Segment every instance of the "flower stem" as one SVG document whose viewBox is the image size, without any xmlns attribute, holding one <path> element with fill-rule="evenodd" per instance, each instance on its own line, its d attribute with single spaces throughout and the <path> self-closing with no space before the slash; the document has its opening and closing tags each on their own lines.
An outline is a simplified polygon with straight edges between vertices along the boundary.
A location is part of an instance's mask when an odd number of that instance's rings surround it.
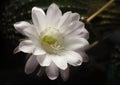
<svg viewBox="0 0 120 85">
<path fill-rule="evenodd" d="M 93 19 L 99 14 L 103 11 L 115 1 L 116 0 L 111 0 L 108 2 L 102 7 L 97 11 L 91 15 L 91 16 L 86 19 L 87 24 L 88 23 Z M 86 47 L 86 51 L 87 51 L 96 46 L 99 42 L 100 41 L 97 41 L 93 42 L 87 49 Z"/>
<path fill-rule="evenodd" d="M 90 47 L 86 48 L 86 52 L 87 51 L 96 46 L 99 42 L 100 41 L 96 41 L 94 42 L 90 45 L 88 46 Z"/>
<path fill-rule="evenodd" d="M 86 22 L 90 22 L 93 18 L 94 20 L 94 16 L 95 17 L 104 10 L 114 2 L 116 0 L 111 0 L 107 3 L 101 8 L 89 17 L 87 18 Z"/>
</svg>

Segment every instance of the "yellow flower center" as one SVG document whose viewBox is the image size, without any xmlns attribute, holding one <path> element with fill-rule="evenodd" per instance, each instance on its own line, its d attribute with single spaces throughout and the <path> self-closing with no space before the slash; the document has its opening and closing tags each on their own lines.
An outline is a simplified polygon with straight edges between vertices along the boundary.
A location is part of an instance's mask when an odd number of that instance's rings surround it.
<svg viewBox="0 0 120 85">
<path fill-rule="evenodd" d="M 54 37 L 46 35 L 46 37 L 45 35 L 42 39 L 42 43 L 46 43 L 50 45 L 52 45 L 56 43 L 57 41 Z"/>
<path fill-rule="evenodd" d="M 41 31 L 41 35 L 40 39 L 41 45 L 45 51 L 51 54 L 57 54 L 65 48 L 63 46 L 64 38 L 60 32 L 58 31 L 60 30 L 54 29 L 48 28 L 50 29 L 47 29 L 42 32 Z"/>
</svg>

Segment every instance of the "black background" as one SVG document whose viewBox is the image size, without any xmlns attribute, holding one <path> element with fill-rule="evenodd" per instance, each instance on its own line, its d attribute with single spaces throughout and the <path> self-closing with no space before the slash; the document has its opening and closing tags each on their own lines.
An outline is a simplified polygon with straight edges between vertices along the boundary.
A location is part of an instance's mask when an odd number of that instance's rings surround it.
<svg viewBox="0 0 120 85">
<path fill-rule="evenodd" d="M 7 39 L 5 35 L 3 34 L 3 30 L 4 28 L 2 24 L 3 22 L 1 21 L 0 26 L 0 65 L 0 85 L 43 85 L 65 85 L 119 85 L 119 77 L 114 77 L 114 71 L 110 70 L 113 69 L 111 65 L 111 51 L 112 53 L 115 45 L 120 43 L 119 38 L 120 40 L 120 32 L 118 31 L 112 34 L 110 38 L 106 39 L 89 51 L 87 51 L 87 53 L 90 59 L 89 62 L 81 64 L 83 65 L 79 67 L 70 67 L 70 76 L 68 80 L 69 81 L 64 82 L 61 78 L 60 75 L 57 80 L 52 81 L 47 78 L 46 74 L 45 74 L 41 77 L 37 77 L 35 72 L 29 75 L 26 75 L 24 72 L 24 66 L 26 61 L 25 56 L 27 55 L 23 53 L 13 54 L 13 52 L 14 48 L 18 45 L 18 41 L 15 40 L 14 42 L 11 40 Z M 2 13 L 5 9 L 4 8 L 8 3 L 9 5 L 9 1 L 1 1 L 0 4 L 0 21 L 3 18 Z M 4 20 L 7 22 L 7 19 Z M 5 28 L 8 29 L 10 28 Z M 90 39 L 89 41 L 91 41 Z"/>
</svg>

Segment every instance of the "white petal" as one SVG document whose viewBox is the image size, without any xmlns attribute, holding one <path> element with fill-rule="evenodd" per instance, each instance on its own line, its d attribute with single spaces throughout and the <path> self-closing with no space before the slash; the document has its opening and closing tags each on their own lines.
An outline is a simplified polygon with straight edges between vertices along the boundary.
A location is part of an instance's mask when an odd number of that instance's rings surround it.
<svg viewBox="0 0 120 85">
<path fill-rule="evenodd" d="M 46 18 L 45 20 L 45 14 L 43 10 L 41 8 L 33 7 L 32 10 L 32 19 L 34 24 L 37 29 L 37 31 L 39 31 L 40 33 L 41 29 L 45 28 L 45 22 Z"/>
<path fill-rule="evenodd" d="M 47 53 L 42 49 L 40 47 L 38 48 L 36 47 L 33 52 L 34 55 L 43 55 Z"/>
<path fill-rule="evenodd" d="M 57 65 L 56 66 L 63 70 L 65 70 L 67 67 L 67 63 L 65 55 L 61 54 L 62 55 L 48 55 L 52 58 L 53 62 Z"/>
<path fill-rule="evenodd" d="M 65 28 L 66 30 L 66 27 L 70 24 L 75 21 L 79 21 L 80 17 L 78 13 L 76 13 L 66 12 L 66 14 L 65 12 L 63 16 L 62 16 L 58 25 L 58 27 L 64 30 Z"/>
<path fill-rule="evenodd" d="M 36 29 L 32 28 L 28 28 L 23 30 L 25 34 L 28 38 L 30 38 L 31 41 L 32 39 L 33 44 L 37 47 L 41 48 L 40 44 L 40 40 L 39 36 L 40 36 L 36 31 Z M 35 48 L 35 50 L 36 50 L 36 49 Z"/>
<path fill-rule="evenodd" d="M 89 32 L 85 29 L 84 25 L 80 24 L 82 25 L 78 24 L 78 28 L 77 26 L 75 30 L 74 29 L 72 30 L 68 30 L 70 31 L 65 33 L 68 35 L 65 35 L 69 37 L 70 36 L 74 36 L 78 35 L 82 38 L 88 39 L 89 37 Z"/>
<path fill-rule="evenodd" d="M 72 16 L 72 21 L 79 21 L 80 17 L 81 16 L 77 13 L 72 13 L 71 18 Z"/>
<path fill-rule="evenodd" d="M 60 72 L 61 76 L 64 81 L 67 81 L 69 77 L 69 66 L 68 68 L 64 70 L 60 70 Z"/>
<path fill-rule="evenodd" d="M 51 66 L 46 67 L 46 73 L 49 78 L 49 79 L 54 80 L 58 77 L 59 74 L 57 66 L 52 62 L 50 65 Z"/>
<path fill-rule="evenodd" d="M 84 28 L 84 23 L 83 23 L 79 21 L 76 21 L 72 22 L 72 23 L 67 26 L 69 27 L 66 27 L 66 31 L 64 33 L 66 36 L 73 35 L 73 36 L 81 33 L 83 28 Z"/>
<path fill-rule="evenodd" d="M 64 25 L 68 24 L 70 21 L 70 17 L 72 13 L 70 11 L 65 13 L 64 14 L 61 18 L 59 23 L 58 24 L 58 28 L 61 28 L 62 29 Z"/>
<path fill-rule="evenodd" d="M 35 47 L 33 44 L 34 43 L 30 40 L 25 40 L 21 42 L 20 42 L 19 46 L 19 50 L 26 53 L 32 53 Z"/>
<path fill-rule="evenodd" d="M 81 33 L 79 35 L 83 38 L 89 39 L 89 33 L 86 29 L 82 29 Z"/>
<path fill-rule="evenodd" d="M 51 63 L 51 58 L 49 56 L 45 55 L 39 55 L 41 56 L 37 56 L 37 59 L 40 65 L 43 66 L 49 66 Z"/>
<path fill-rule="evenodd" d="M 85 50 L 88 46 L 89 44 L 87 40 L 78 36 L 72 36 L 70 37 L 66 37 L 64 43 L 65 41 L 64 45 L 67 50 L 78 50 L 76 49 Z"/>
<path fill-rule="evenodd" d="M 83 61 L 82 57 L 81 56 L 81 55 L 76 52 L 72 51 L 67 51 L 65 52 L 67 60 L 67 61 L 70 65 L 77 66 L 81 65 Z"/>
<path fill-rule="evenodd" d="M 70 25 L 65 25 L 64 28 L 61 29 L 61 30 L 65 37 L 66 35 L 67 37 L 68 33 L 70 33 L 73 29 L 74 31 L 74 29 L 78 24 L 77 25 L 78 21 L 75 21 L 69 24 Z"/>
<path fill-rule="evenodd" d="M 62 12 L 61 11 L 57 5 L 53 3 L 53 4 L 50 5 L 47 11 L 47 23 L 48 21 L 47 26 L 50 27 L 56 27 L 61 16 L 62 16 Z"/>
<path fill-rule="evenodd" d="M 89 38 L 89 34 L 87 30 L 86 31 L 85 26 L 83 22 L 79 21 L 75 21 L 73 22 L 66 27 L 66 29 L 64 29 L 64 35 L 67 36 L 74 36 L 79 35 L 80 37 L 88 39 Z"/>
<path fill-rule="evenodd" d="M 38 35 L 37 30 L 33 27 L 29 27 L 23 30 L 23 31 L 25 35 L 34 41 L 35 40 L 39 38 L 39 33 Z"/>
<path fill-rule="evenodd" d="M 14 26 L 16 30 L 24 35 L 25 35 L 23 31 L 25 28 L 31 27 L 31 23 L 30 25 L 29 23 L 25 21 L 20 21 L 22 22 L 18 22 L 14 24 Z"/>
<path fill-rule="evenodd" d="M 36 59 L 36 56 L 33 55 L 31 56 L 30 57 L 27 61 L 26 65 L 25 66 L 25 73 L 28 74 L 32 73 L 36 68 L 38 65 L 38 63 Z"/>
<path fill-rule="evenodd" d="M 69 36 L 74 36 L 78 35 L 82 38 L 88 39 L 89 37 L 89 33 L 84 27 L 82 28 L 80 29 L 82 30 L 78 29 L 72 32 Z"/>
</svg>

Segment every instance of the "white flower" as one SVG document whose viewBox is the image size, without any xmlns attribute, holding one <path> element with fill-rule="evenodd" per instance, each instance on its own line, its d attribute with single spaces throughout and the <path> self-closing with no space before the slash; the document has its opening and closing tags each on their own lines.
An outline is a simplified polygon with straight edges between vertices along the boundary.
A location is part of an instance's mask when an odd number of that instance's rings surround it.
<svg viewBox="0 0 120 85">
<path fill-rule="evenodd" d="M 28 39 L 26 40 L 21 41 L 18 47 L 17 53 L 19 51 L 25 52 L 23 53 L 28 53 L 32 54 L 28 60 L 25 67 L 25 72 L 28 74 L 33 72 L 40 63 L 40 66 L 45 67 L 46 72 L 48 77 L 52 80 L 56 79 L 58 77 L 59 71 L 63 80 L 66 80 L 67 79 L 69 75 L 69 71 L 68 64 L 72 65 L 73 66 L 80 66 L 85 59 L 86 61 L 85 57 L 87 56 L 84 51 L 85 49 L 89 44 L 87 40 L 85 39 L 88 39 L 89 35 L 88 31 L 84 28 L 84 22 L 83 24 L 80 20 L 79 22 L 80 17 L 78 13 L 72 13 L 71 11 L 67 12 L 62 15 L 62 13 L 61 11 L 56 4 L 52 3 L 49 7 L 46 14 L 45 13 L 41 8 L 33 7 L 32 10 L 32 18 L 33 24 L 27 23 L 29 22 L 22 21 L 14 24 L 15 29 L 24 35 L 28 37 Z"/>
</svg>

